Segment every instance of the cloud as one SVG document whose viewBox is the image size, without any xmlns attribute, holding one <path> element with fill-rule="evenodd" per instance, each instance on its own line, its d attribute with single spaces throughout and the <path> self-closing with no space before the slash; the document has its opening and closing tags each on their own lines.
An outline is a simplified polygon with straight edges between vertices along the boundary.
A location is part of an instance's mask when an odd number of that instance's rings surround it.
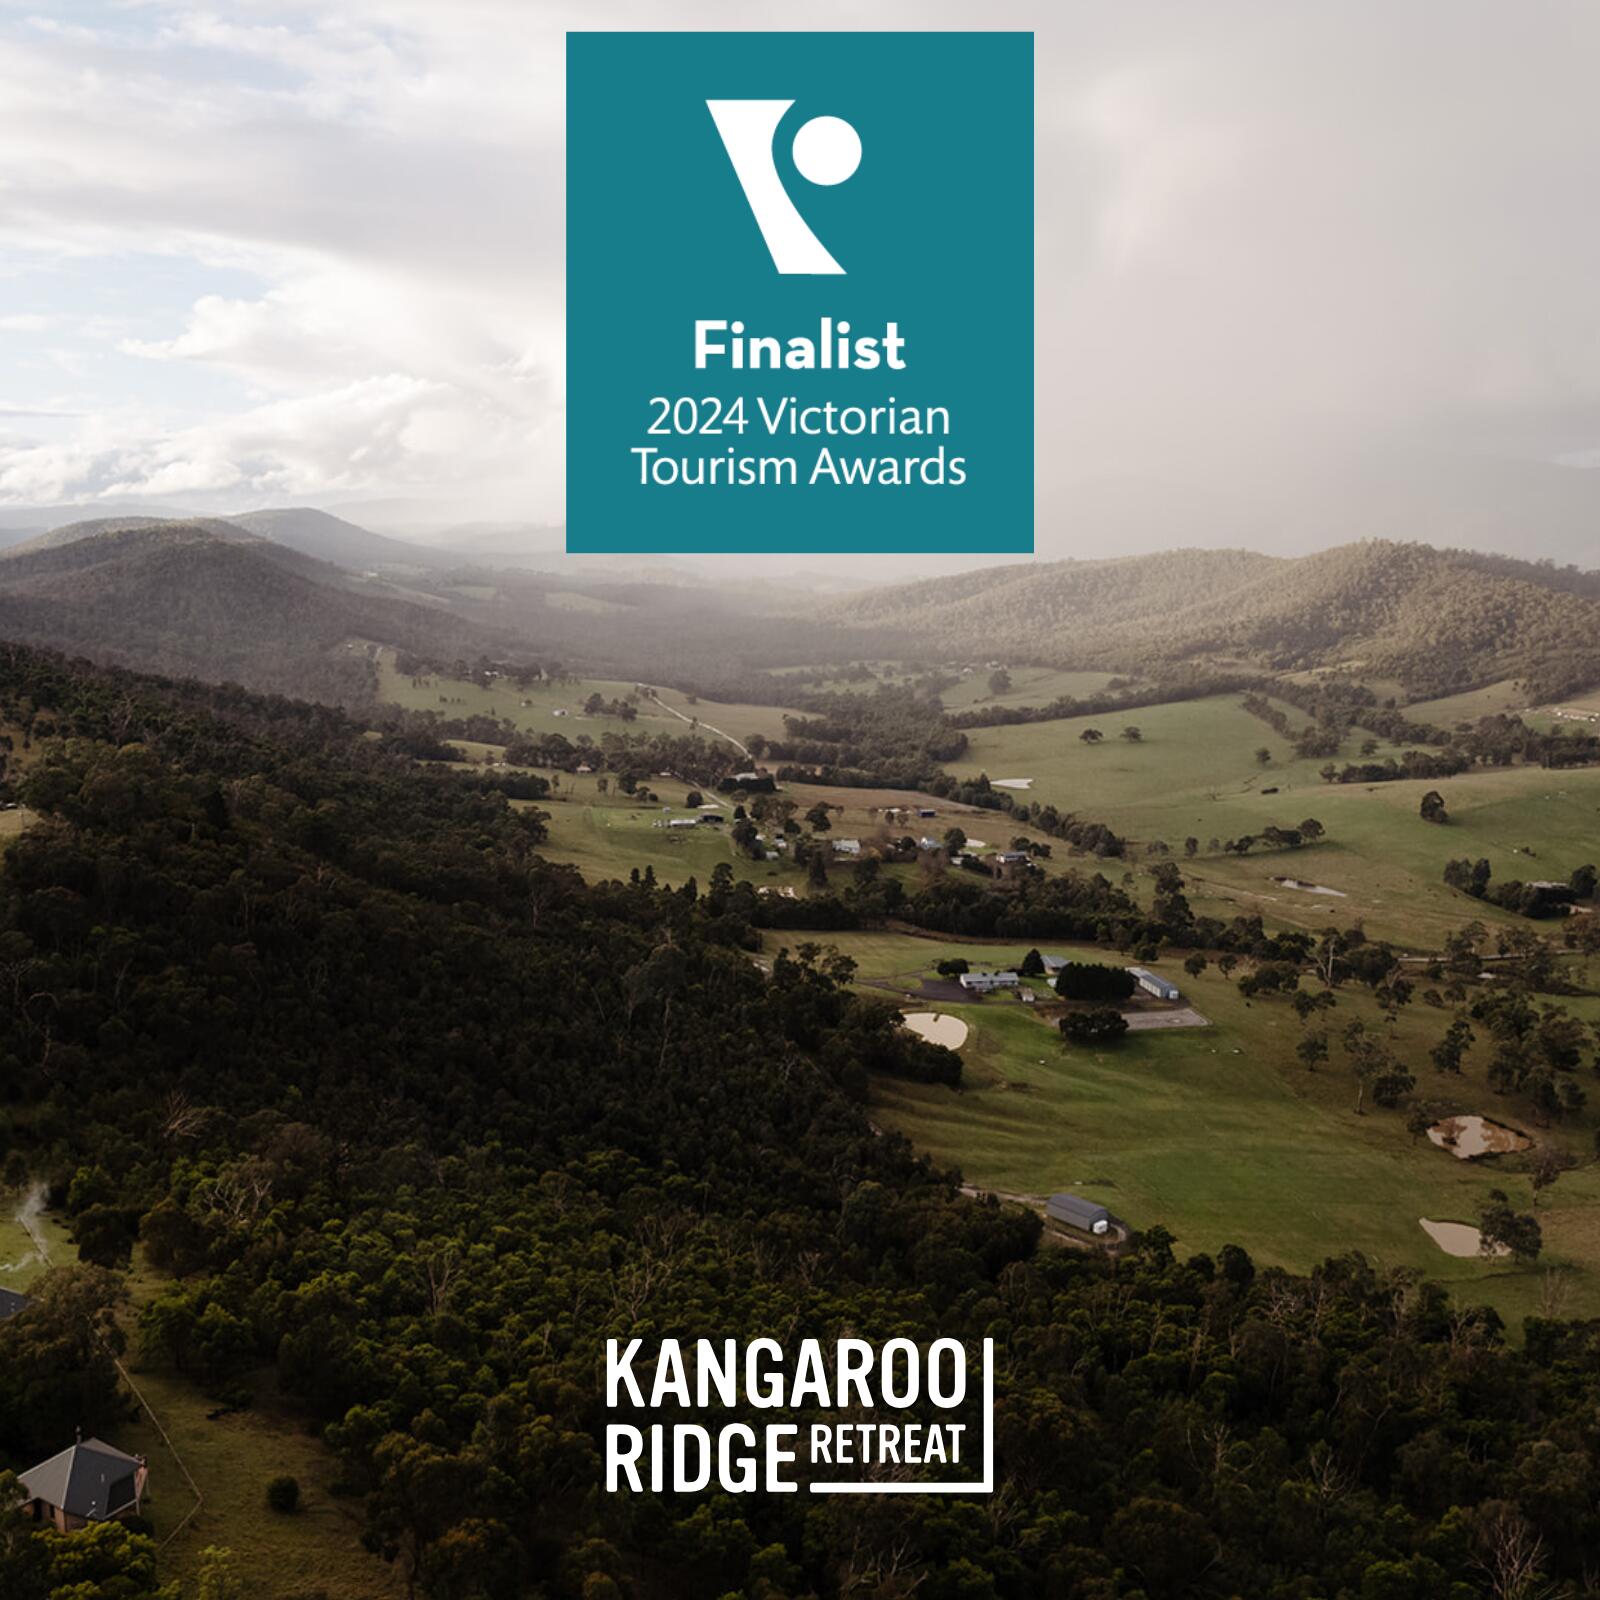
<svg viewBox="0 0 1600 1600">
<path fill-rule="evenodd" d="M 660 10 L 639 0 L 531 4 L 501 0 L 244 3 L 218 12 L 154 0 L 61 23 L 15 15 L 0 24 L 0 243 L 7 293 L 0 391 L 25 411 L 67 370 L 80 417 L 0 442 L 0 495 L 187 494 L 243 498 L 428 487 L 535 520 L 562 514 L 563 34 L 568 27 L 656 27 Z M 1600 43 L 1600 12 L 1579 0 L 1512 8 L 1496 0 L 1364 0 L 1292 8 L 1273 1 L 1000 4 L 984 25 L 1037 28 L 1040 503 L 1047 523 L 1078 481 L 1129 472 L 1241 471 L 1303 451 L 1421 441 L 1459 448 L 1589 460 L 1600 446 L 1600 331 L 1590 307 L 1600 268 L 1600 218 L 1588 204 L 1600 116 L 1587 78 Z M 970 27 L 973 8 L 955 0 L 830 2 L 806 11 L 812 27 Z M 684 27 L 792 26 L 791 7 L 699 0 L 673 13 Z M 50 353 L 20 347 L 48 333 Z"/>
</svg>

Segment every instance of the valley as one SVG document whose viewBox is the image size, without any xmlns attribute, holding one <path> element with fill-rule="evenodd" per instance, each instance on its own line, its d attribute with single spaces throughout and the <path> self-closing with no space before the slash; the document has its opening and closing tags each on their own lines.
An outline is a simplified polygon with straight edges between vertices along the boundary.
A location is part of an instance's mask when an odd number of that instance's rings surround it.
<svg viewBox="0 0 1600 1600">
<path fill-rule="evenodd" d="M 161 1471 L 149 1518 L 170 1574 L 199 1583 L 219 1540 L 254 1594 L 297 1598 L 289 1566 L 332 1596 L 381 1597 L 442 1569 L 428 1521 L 404 1509 L 408 1473 L 463 1463 L 449 1517 L 464 1517 L 496 1451 L 477 1387 L 496 1390 L 495 1425 L 542 1438 L 552 1482 L 586 1471 L 582 1393 L 602 1327 L 631 1328 L 654 1297 L 712 1298 L 759 1322 L 773 1294 L 811 1294 L 735 1216 L 849 1218 L 837 1268 L 873 1298 L 892 1252 L 900 1323 L 979 1293 L 975 1253 L 1043 1275 L 1182 1273 L 1220 1282 L 1434 1285 L 1517 1361 L 1555 1317 L 1600 1318 L 1600 911 L 1588 867 L 1600 852 L 1600 741 L 1585 715 L 1599 678 L 1566 623 L 1585 586 L 1562 577 L 1560 613 L 1475 646 L 1447 615 L 1444 645 L 1414 650 L 1407 609 L 1500 581 L 1487 570 L 1384 549 L 1303 566 L 1236 553 L 996 571 L 834 600 L 740 587 L 561 581 L 360 546 L 349 529 L 279 514 L 51 534 L 0 559 L 0 610 L 26 639 L 103 653 L 108 670 L 10 645 L 1 660 L 10 848 L 0 885 L 39 988 L 13 1022 L 23 1084 L 10 1128 L 57 1265 L 99 1268 L 147 1415 L 105 1423 Z M 559 1441 L 506 1405 L 526 1367 L 561 1375 Z M 33 1294 L 51 1283 L 25 1229 L 0 1223 L 0 1285 Z M 1044 959 L 1132 988 L 1107 1006 L 1057 992 Z M 1045 1219 L 1063 1190 L 1112 1215 L 1103 1239 Z M 1496 1122 L 1506 1148 L 1462 1160 L 1439 1129 Z M 59 1095 L 95 1059 L 115 1081 L 73 1120 Z M 718 1215 L 677 1197 L 714 1148 Z M 260 1510 L 268 1478 L 293 1477 L 302 1505 L 291 1520 Z M 1339 590 L 1348 608 L 1337 639 L 1295 620 Z M 1566 916 L 1526 916 L 1516 883 L 1553 885 Z M 378 563 L 355 571 L 307 551 L 319 532 Z M 402 1434 L 386 1421 L 412 1391 L 437 1397 Z M 158 1149 L 165 1188 L 146 1187 L 135 1148 Z M 191 1521 L 173 1445 L 204 1498 Z M 73 1022 L 56 1022 L 50 986 L 71 986 Z M 1503 598 L 1515 619 L 1533 579 L 1516 575 Z M 472 1191 L 486 1182 L 500 1198 L 492 1225 Z M 842 1199 L 817 1181 L 847 1159 Z M 569 1295 L 606 1312 L 579 1328 Z M 1039 645 L 1041 616 L 1074 647 Z"/>
</svg>

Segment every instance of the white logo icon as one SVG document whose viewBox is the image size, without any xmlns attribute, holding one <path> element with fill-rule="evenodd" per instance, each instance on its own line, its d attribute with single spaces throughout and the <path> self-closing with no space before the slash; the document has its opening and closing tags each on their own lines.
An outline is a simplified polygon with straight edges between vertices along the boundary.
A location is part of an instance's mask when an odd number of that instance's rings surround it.
<svg viewBox="0 0 1600 1600">
<path fill-rule="evenodd" d="M 784 275 L 843 275 L 845 271 L 818 239 L 795 206 L 779 175 L 772 145 L 778 126 L 794 100 L 711 100 L 708 107 L 777 270 Z M 851 124 L 835 116 L 820 116 L 805 123 L 796 133 L 791 154 L 796 168 L 809 182 L 823 186 L 838 185 L 854 175 L 862 155 L 861 139 Z"/>
</svg>

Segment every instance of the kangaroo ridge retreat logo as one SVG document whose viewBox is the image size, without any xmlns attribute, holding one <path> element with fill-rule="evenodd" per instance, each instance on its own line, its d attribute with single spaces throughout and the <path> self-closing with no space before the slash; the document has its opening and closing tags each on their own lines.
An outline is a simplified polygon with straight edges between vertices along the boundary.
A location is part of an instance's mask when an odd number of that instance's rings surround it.
<svg viewBox="0 0 1600 1600">
<path fill-rule="evenodd" d="M 985 33 L 572 33 L 567 36 L 567 548 L 574 552 L 753 551 L 1032 551 L 1033 543 L 1033 39 L 1029 33 Z"/>
<path fill-rule="evenodd" d="M 981 1372 L 969 1372 L 968 1348 L 955 1338 L 936 1339 L 924 1349 L 908 1338 L 891 1338 L 878 1345 L 860 1338 L 798 1340 L 791 1350 L 773 1338 L 661 1340 L 652 1347 L 639 1338 L 607 1341 L 604 1378 L 606 1407 L 616 1419 L 606 1425 L 605 1486 L 608 1493 L 695 1492 L 715 1483 L 726 1492 L 841 1494 L 985 1494 L 993 1492 L 993 1339 L 983 1340 Z"/>
</svg>

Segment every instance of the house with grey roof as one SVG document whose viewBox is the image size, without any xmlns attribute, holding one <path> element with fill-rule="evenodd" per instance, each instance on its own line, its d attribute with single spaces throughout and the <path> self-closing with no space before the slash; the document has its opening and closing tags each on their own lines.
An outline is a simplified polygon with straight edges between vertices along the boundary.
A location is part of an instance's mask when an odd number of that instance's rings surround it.
<svg viewBox="0 0 1600 1600">
<path fill-rule="evenodd" d="M 80 1440 L 57 1455 L 18 1475 L 24 1493 L 23 1512 L 37 1522 L 48 1523 L 64 1533 L 96 1522 L 138 1515 L 148 1479 L 145 1458 L 129 1455 L 98 1439 Z"/>
<path fill-rule="evenodd" d="M 3 1321 L 23 1310 L 29 1303 L 28 1297 L 11 1290 L 0 1288 L 0 1321 Z"/>
</svg>

